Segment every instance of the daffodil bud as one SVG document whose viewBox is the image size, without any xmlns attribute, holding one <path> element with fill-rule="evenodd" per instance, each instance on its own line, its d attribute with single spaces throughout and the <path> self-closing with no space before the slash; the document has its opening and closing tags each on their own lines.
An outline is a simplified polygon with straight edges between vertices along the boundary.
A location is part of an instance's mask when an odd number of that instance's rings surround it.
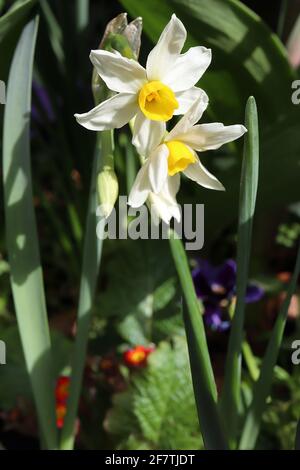
<svg viewBox="0 0 300 470">
<path fill-rule="evenodd" d="M 97 178 L 97 184 L 99 204 L 101 208 L 102 215 L 106 218 L 111 214 L 119 193 L 118 179 L 114 169 L 113 142 L 113 136 L 112 131 L 103 131 L 101 134 L 101 139 L 100 150 L 102 158 L 102 163 Z"/>
<path fill-rule="evenodd" d="M 97 180 L 98 194 L 102 215 L 107 219 L 111 213 L 113 209 L 119 193 L 119 188 L 117 175 L 113 169 L 104 169 L 99 172 Z"/>
<path fill-rule="evenodd" d="M 116 51 L 126 58 L 137 60 L 139 53 L 141 42 L 142 22 L 142 18 L 136 18 L 135 20 L 128 24 L 127 17 L 127 13 L 122 13 L 108 23 L 105 32 L 98 48 L 107 50 L 111 52 Z M 106 86 L 99 76 L 95 68 L 94 69 L 92 79 L 92 87 L 95 103 L 98 104 L 107 98 L 108 91 Z"/>
</svg>

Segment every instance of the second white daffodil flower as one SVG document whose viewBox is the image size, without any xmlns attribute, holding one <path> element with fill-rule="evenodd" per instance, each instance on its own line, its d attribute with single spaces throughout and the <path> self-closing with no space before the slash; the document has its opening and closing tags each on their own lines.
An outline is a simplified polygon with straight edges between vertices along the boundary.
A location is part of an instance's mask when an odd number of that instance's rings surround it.
<svg viewBox="0 0 300 470">
<path fill-rule="evenodd" d="M 90 58 L 98 73 L 110 90 L 117 93 L 87 113 L 74 115 L 78 122 L 87 129 L 98 131 L 122 127 L 135 117 L 135 122 L 133 136 L 133 142 L 139 146 L 140 133 L 165 132 L 167 121 L 177 114 L 184 114 L 200 95 L 205 92 L 195 86 L 211 62 L 211 50 L 204 47 L 192 47 L 186 53 L 181 54 L 186 37 L 186 31 L 184 25 L 174 14 L 162 33 L 157 44 L 149 54 L 145 69 L 137 61 L 125 58 L 117 52 L 113 53 L 103 50 L 91 50 Z"/>
<path fill-rule="evenodd" d="M 221 123 L 200 124 L 196 125 L 208 105 L 207 95 L 203 93 L 168 135 L 163 132 L 153 133 L 149 136 L 142 132 L 137 151 L 146 157 L 133 185 L 129 197 L 129 205 L 133 207 L 140 207 L 152 194 L 161 195 L 167 185 L 172 189 L 172 205 L 174 206 L 176 202 L 174 198 L 179 187 L 180 172 L 203 187 L 216 190 L 224 190 L 223 186 L 202 164 L 196 152 L 217 149 L 223 145 L 240 137 L 247 131 L 243 125 L 235 125 L 225 126 Z"/>
</svg>

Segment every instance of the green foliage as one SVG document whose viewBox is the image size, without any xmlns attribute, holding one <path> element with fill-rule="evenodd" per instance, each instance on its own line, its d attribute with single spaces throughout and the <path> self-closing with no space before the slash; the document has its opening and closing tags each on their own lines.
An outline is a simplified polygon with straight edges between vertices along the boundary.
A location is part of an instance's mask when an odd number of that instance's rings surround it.
<svg viewBox="0 0 300 470">
<path fill-rule="evenodd" d="M 276 242 L 281 245 L 287 248 L 292 248 L 296 243 L 300 236 L 300 223 L 298 222 L 294 222 L 290 223 L 285 223 L 281 224 L 278 228 L 278 233 L 276 238 Z"/>
<path fill-rule="evenodd" d="M 281 306 L 269 340 L 267 348 L 262 361 L 259 378 L 255 383 L 253 390 L 253 398 L 247 412 L 241 436 L 240 445 L 240 449 L 253 449 L 255 445 L 260 428 L 262 414 L 265 408 L 266 401 L 271 389 L 274 369 L 277 361 L 280 348 L 282 341 L 291 298 L 295 291 L 300 271 L 300 244 L 299 242 L 296 261 L 292 278 L 289 284 L 285 298 Z"/>
<path fill-rule="evenodd" d="M 180 318 L 178 318 L 178 298 L 176 294 L 177 286 L 174 267 L 170 255 L 167 241 L 143 240 L 118 242 L 118 248 L 111 259 L 107 261 L 105 275 L 109 281 L 99 300 L 99 311 L 101 316 L 112 317 L 117 324 L 117 330 L 124 340 L 132 344 L 147 344 L 151 341 L 156 341 L 168 326 L 168 335 L 172 334 L 180 329 Z"/>
<path fill-rule="evenodd" d="M 148 365 L 144 370 L 133 372 L 128 390 L 114 397 L 112 410 L 109 411 L 105 424 L 107 431 L 113 435 L 117 441 L 118 448 L 132 450 L 137 448 L 150 449 L 199 449 L 201 440 L 198 428 L 197 415 L 195 405 L 192 386 L 185 339 L 181 337 L 174 337 L 172 346 L 166 342 L 162 342 L 158 347 L 148 358 Z"/>
<path fill-rule="evenodd" d="M 28 23 L 24 28 L 16 49 L 10 70 L 4 119 L 3 142 L 3 172 L 6 225 L 6 237 L 11 273 L 11 283 L 16 311 L 27 367 L 33 390 L 43 437 L 48 448 L 55 448 L 56 444 L 55 412 L 53 391 L 55 383 L 52 374 L 51 346 L 47 315 L 34 209 L 30 161 L 30 148 L 29 144 L 32 72 L 33 60 L 38 24 L 38 18 Z"/>
<path fill-rule="evenodd" d="M 263 436 L 269 441 L 269 445 L 275 448 L 285 450 L 290 450 L 294 448 L 297 423 L 300 415 L 300 375 L 297 368 L 295 368 L 294 373 L 285 378 L 285 380 L 278 383 L 273 387 L 273 391 L 271 401 L 263 415 L 262 422 L 262 426 Z M 262 448 L 264 444 L 261 437 L 258 441 L 258 447 Z"/>
<path fill-rule="evenodd" d="M 20 34 L 23 27 L 26 23 L 33 7 L 37 4 L 37 0 L 26 0 L 24 1 L 15 1 L 12 6 L 4 15 L 0 17 L 0 36 L 1 58 L 1 74 L 0 79 L 6 81 L 10 63 Z"/>
<path fill-rule="evenodd" d="M 1 340 L 5 342 L 6 346 L 6 365 L 0 368 L 0 379 L 1 383 L 0 394 L 0 398 L 1 408 L 9 410 L 16 406 L 20 397 L 33 401 L 32 391 L 28 374 L 26 370 L 26 366 L 19 332 L 16 325 L 0 328 L 0 334 Z M 53 372 L 55 377 L 58 377 L 69 363 L 71 344 L 63 335 L 57 332 L 53 331 L 51 335 L 51 339 L 53 347 Z"/>
</svg>

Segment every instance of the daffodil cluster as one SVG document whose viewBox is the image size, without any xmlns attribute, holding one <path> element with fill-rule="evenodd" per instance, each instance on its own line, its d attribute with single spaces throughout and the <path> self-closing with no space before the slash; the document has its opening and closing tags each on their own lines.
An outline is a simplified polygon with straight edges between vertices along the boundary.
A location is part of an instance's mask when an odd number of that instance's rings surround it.
<svg viewBox="0 0 300 470">
<path fill-rule="evenodd" d="M 139 207 L 147 201 L 165 222 L 169 223 L 172 217 L 180 221 L 180 212 L 176 199 L 180 184 L 180 172 L 206 189 L 224 190 L 223 186 L 202 164 L 197 153 L 218 148 L 224 144 L 241 137 L 247 130 L 241 125 L 225 126 L 221 123 L 197 124 L 208 105 L 208 97 L 204 90 L 195 86 L 211 63 L 211 50 L 201 46 L 193 47 L 183 54 L 181 52 L 185 42 L 187 33 L 183 24 L 174 14 L 162 33 L 157 43 L 148 56 L 145 69 L 135 60 L 126 58 L 116 51 L 91 50 L 90 58 L 97 72 L 106 85 L 114 94 L 87 113 L 74 115 L 78 122 L 87 129 L 98 131 L 119 128 L 133 121 L 133 143 L 141 157 L 142 166 L 137 175 L 129 195 L 129 206 Z M 173 128 L 167 132 L 166 123 L 177 115 L 184 115 Z"/>
</svg>

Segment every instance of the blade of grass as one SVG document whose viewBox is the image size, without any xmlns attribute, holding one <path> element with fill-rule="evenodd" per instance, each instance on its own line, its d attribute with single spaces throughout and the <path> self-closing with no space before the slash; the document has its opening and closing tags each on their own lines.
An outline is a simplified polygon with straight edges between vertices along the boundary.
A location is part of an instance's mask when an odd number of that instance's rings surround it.
<svg viewBox="0 0 300 470">
<path fill-rule="evenodd" d="M 253 398 L 246 416 L 240 442 L 240 449 L 253 449 L 255 445 L 259 432 L 262 415 L 265 407 L 267 398 L 270 393 L 272 382 L 274 368 L 276 364 L 284 332 L 288 310 L 292 296 L 295 290 L 300 271 L 300 242 L 299 244 L 298 251 L 293 275 L 289 285 L 285 299 L 281 307 L 270 337 L 265 355 L 262 362 L 258 381 L 254 384 Z"/>
<path fill-rule="evenodd" d="M 200 427 L 206 449 L 226 449 L 227 445 L 224 437 L 216 403 L 217 399 L 217 392 L 210 360 L 199 302 L 196 295 L 185 251 L 181 240 L 177 238 L 173 231 L 170 231 L 170 248 L 181 284 L 184 298 L 183 307 L 183 313 L 186 330 L 195 398 L 198 414 Z"/>
<path fill-rule="evenodd" d="M 3 160 L 4 200 L 6 224 L 6 240 L 11 272 L 11 283 L 18 324 L 27 367 L 31 382 L 36 405 L 42 437 L 46 447 L 52 449 L 56 448 L 57 442 L 55 418 L 54 387 L 54 379 L 52 373 L 50 336 L 47 318 L 41 265 L 40 260 L 35 215 L 34 211 L 30 162 L 30 147 L 29 142 L 30 132 L 31 89 L 33 60 L 38 24 L 38 19 L 29 22 L 24 28 L 15 51 L 10 71 L 7 90 L 7 99 L 5 109 L 3 138 Z"/>
<path fill-rule="evenodd" d="M 72 449 L 74 445 L 75 433 L 75 422 L 77 414 L 79 400 L 83 373 L 85 363 L 89 328 L 97 279 L 101 257 L 102 245 L 102 240 L 96 236 L 97 221 L 96 216 L 96 210 L 98 202 L 97 195 L 97 176 L 100 165 L 102 139 L 108 134 L 103 133 L 98 136 L 98 141 L 95 152 L 91 178 L 88 213 L 87 217 L 84 243 L 83 260 L 80 289 L 77 322 L 77 330 L 72 361 L 72 369 L 70 389 L 70 395 L 67 404 L 67 413 L 61 436 L 60 448 L 66 450 Z M 98 233 L 104 231 L 104 220 L 99 220 Z"/>
<path fill-rule="evenodd" d="M 234 445 L 236 435 L 238 420 L 238 416 L 240 408 L 241 354 L 243 339 L 244 316 L 245 308 L 245 297 L 248 278 L 248 271 L 251 246 L 252 228 L 255 206 L 258 181 L 259 147 L 258 119 L 255 98 L 251 97 L 247 101 L 245 117 L 245 122 L 248 132 L 245 137 L 244 150 L 240 187 L 239 218 L 237 252 L 237 296 L 235 312 L 233 317 L 226 360 L 224 385 L 220 403 L 220 407 L 227 431 L 229 439 L 230 445 Z"/>
</svg>

